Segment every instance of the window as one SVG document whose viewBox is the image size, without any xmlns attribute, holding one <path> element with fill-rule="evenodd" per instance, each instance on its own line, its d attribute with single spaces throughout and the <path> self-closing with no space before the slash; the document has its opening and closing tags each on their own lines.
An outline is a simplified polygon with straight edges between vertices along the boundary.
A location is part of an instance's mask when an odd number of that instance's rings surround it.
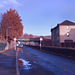
<svg viewBox="0 0 75 75">
<path fill-rule="evenodd" d="M 69 26 L 67 26 L 67 29 L 69 29 Z"/>
<path fill-rule="evenodd" d="M 68 32 L 67 35 L 67 37 L 71 34 Z"/>
</svg>

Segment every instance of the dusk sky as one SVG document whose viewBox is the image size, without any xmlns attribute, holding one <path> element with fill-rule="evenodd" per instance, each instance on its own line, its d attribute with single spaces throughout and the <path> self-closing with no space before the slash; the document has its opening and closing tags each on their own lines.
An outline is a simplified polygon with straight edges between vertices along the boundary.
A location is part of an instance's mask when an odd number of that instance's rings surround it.
<svg viewBox="0 0 75 75">
<path fill-rule="evenodd" d="M 68 20 L 74 22 L 75 22 L 75 0 L 0 0 L 0 15 L 2 12 L 2 14 L 11 8 L 17 10 L 20 16 L 21 16 L 22 22 L 24 29 L 23 28 L 23 33 L 26 33 L 36 35 L 50 35 L 50 32 L 51 28 L 55 27 L 57 24 L 63 22 L 64 20 Z"/>
</svg>

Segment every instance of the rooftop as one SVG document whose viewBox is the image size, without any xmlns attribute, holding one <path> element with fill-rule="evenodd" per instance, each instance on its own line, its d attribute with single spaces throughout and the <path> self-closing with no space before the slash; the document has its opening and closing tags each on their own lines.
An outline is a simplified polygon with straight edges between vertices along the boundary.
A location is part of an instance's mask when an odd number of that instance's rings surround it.
<svg viewBox="0 0 75 75">
<path fill-rule="evenodd" d="M 75 23 L 67 20 L 65 20 L 65 21 L 57 25 L 75 25 Z"/>
<path fill-rule="evenodd" d="M 57 26 L 51 29 L 51 31 L 55 29 L 60 25 L 75 25 L 75 23 L 67 20 L 65 20 L 65 21 L 59 24 L 57 24 Z"/>
</svg>

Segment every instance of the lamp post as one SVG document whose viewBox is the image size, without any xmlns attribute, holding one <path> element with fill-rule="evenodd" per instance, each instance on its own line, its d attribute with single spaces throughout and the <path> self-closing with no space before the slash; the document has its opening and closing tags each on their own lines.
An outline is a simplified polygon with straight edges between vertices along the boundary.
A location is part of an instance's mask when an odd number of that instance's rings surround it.
<svg viewBox="0 0 75 75">
<path fill-rule="evenodd" d="M 7 47 L 7 51 L 8 49 L 8 29 L 10 29 L 10 28 L 9 26 L 6 30 L 6 37 Z"/>
<path fill-rule="evenodd" d="M 14 38 L 15 46 L 15 51 L 16 49 L 16 40 L 18 39 Z"/>
<path fill-rule="evenodd" d="M 44 38 L 40 38 L 40 51 L 41 49 L 41 42 L 43 39 Z"/>
</svg>

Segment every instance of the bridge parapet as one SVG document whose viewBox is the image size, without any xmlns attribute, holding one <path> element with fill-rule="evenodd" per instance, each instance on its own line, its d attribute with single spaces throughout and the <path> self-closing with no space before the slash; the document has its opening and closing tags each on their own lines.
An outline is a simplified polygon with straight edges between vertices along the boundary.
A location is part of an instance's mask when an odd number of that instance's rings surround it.
<svg viewBox="0 0 75 75">
<path fill-rule="evenodd" d="M 28 42 L 33 42 L 31 41 L 35 42 L 39 42 L 40 40 L 40 38 L 31 38 L 27 39 L 17 39 L 17 41 Z"/>
</svg>

